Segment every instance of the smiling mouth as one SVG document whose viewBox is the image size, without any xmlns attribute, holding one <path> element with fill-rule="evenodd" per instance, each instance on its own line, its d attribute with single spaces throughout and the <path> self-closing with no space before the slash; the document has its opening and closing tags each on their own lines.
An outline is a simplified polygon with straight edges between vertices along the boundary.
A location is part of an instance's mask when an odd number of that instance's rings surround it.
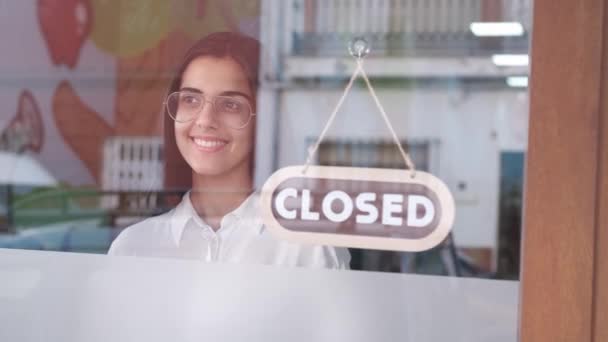
<svg viewBox="0 0 608 342">
<path fill-rule="evenodd" d="M 192 141 L 198 149 L 207 152 L 215 152 L 220 150 L 224 148 L 228 143 L 227 141 L 216 139 L 212 139 L 196 138 L 192 137 L 191 139 Z"/>
</svg>

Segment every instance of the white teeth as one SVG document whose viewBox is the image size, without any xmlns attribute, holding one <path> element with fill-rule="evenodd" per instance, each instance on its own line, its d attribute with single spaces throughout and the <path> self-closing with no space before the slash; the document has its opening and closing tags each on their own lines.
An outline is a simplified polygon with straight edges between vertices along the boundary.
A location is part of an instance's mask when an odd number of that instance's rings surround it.
<svg viewBox="0 0 608 342">
<path fill-rule="evenodd" d="M 221 146 L 226 145 L 226 142 L 221 141 L 217 140 L 207 140 L 196 138 L 192 139 L 198 146 L 206 148 L 212 148 Z"/>
</svg>

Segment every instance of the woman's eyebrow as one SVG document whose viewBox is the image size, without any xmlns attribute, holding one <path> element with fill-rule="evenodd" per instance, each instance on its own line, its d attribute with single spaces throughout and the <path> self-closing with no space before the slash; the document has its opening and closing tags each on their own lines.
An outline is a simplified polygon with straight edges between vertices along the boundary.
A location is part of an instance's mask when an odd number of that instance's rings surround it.
<svg viewBox="0 0 608 342">
<path fill-rule="evenodd" d="M 187 91 L 197 93 L 203 94 L 201 93 L 204 93 L 200 90 L 196 88 L 186 87 L 182 87 L 181 89 L 180 87 L 180 91 Z"/>
<path fill-rule="evenodd" d="M 225 91 L 221 93 L 218 95 L 225 96 L 241 96 L 246 98 L 250 101 L 252 101 L 252 99 L 248 94 L 238 91 Z"/>
<path fill-rule="evenodd" d="M 218 94 L 221 96 L 240 96 L 244 97 L 250 101 L 254 100 L 247 94 L 239 91 L 225 91 Z M 183 87 L 179 89 L 181 90 L 179 91 L 185 91 L 202 94 L 204 93 L 199 89 L 190 87 Z"/>
</svg>

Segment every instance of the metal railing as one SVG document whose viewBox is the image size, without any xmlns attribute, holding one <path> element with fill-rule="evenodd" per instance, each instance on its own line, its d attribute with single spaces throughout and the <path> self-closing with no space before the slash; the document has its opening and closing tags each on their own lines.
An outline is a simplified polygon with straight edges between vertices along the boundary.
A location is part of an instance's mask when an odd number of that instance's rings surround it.
<svg viewBox="0 0 608 342">
<path fill-rule="evenodd" d="M 364 36 L 373 42 L 375 52 L 382 54 L 402 54 L 408 50 L 452 50 L 460 48 L 468 51 L 489 48 L 521 49 L 527 47 L 527 34 L 522 37 L 501 39 L 499 46 L 477 39 L 469 32 L 469 27 L 472 22 L 503 21 L 516 21 L 522 24 L 526 33 L 531 31 L 531 22 L 532 0 L 291 0 L 291 4 L 286 9 L 285 29 L 291 33 L 293 39 L 291 55 L 331 55 L 336 51 L 343 52 L 344 42 L 354 36 Z"/>
</svg>

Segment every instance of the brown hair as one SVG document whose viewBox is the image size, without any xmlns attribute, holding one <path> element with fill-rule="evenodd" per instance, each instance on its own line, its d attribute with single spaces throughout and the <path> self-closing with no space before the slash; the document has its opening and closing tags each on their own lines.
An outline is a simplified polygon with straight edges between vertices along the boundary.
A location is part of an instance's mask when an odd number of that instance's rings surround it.
<svg viewBox="0 0 608 342">
<path fill-rule="evenodd" d="M 240 65 L 246 76 L 253 95 L 253 109 L 256 113 L 256 98 L 258 86 L 258 79 L 260 44 L 256 39 L 236 32 L 217 32 L 208 35 L 195 43 L 187 52 L 175 71 L 175 75 L 170 84 L 167 95 L 179 90 L 182 82 L 182 75 L 191 62 L 197 58 L 207 56 L 219 58 L 231 58 Z M 166 107 L 163 108 L 165 163 L 165 187 L 172 189 L 189 189 L 192 185 L 192 171 L 179 152 L 175 139 L 174 122 L 168 115 Z"/>
</svg>

